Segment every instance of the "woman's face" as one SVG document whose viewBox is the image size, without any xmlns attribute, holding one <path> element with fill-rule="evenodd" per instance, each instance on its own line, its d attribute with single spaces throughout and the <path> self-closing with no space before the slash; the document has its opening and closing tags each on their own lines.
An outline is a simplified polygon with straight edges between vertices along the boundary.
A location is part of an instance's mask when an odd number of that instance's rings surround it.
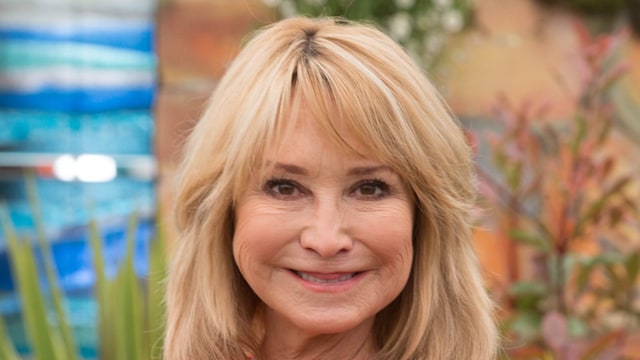
<svg viewBox="0 0 640 360">
<path fill-rule="evenodd" d="M 281 145 L 280 151 L 267 152 L 266 159 L 271 166 L 264 182 L 252 181 L 237 204 L 235 233 L 233 240 L 234 258 L 242 274 L 255 293 L 266 305 L 268 326 L 285 326 L 309 334 L 332 334 L 371 327 L 375 315 L 397 297 L 406 284 L 411 270 L 412 256 L 413 201 L 410 192 L 400 177 L 385 164 L 368 155 L 363 143 L 350 142 L 360 155 L 347 153 L 337 146 L 313 123 L 313 119 L 303 111 L 294 131 Z M 347 133 L 345 137 L 349 142 L 353 138 Z"/>
</svg>

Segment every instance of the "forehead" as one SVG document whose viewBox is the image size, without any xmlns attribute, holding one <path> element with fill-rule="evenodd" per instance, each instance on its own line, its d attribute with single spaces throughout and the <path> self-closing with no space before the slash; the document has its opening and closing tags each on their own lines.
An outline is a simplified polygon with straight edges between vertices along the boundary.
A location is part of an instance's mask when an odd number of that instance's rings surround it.
<svg viewBox="0 0 640 360">
<path fill-rule="evenodd" d="M 282 120 L 284 125 L 279 133 L 275 134 L 275 139 L 268 144 L 257 158 L 257 169 L 263 176 L 272 171 L 277 164 L 294 164 L 316 169 L 326 166 L 346 166 L 355 162 L 360 166 L 384 164 L 377 155 L 348 125 L 348 123 L 339 118 L 330 118 L 326 116 L 316 116 L 307 106 L 301 106 L 295 111 L 289 111 Z"/>
<path fill-rule="evenodd" d="M 374 151 L 368 146 L 366 141 L 355 127 L 352 121 L 348 121 L 341 116 L 339 111 L 333 105 L 326 109 L 318 109 L 308 105 L 304 100 L 296 109 L 290 112 L 284 120 L 286 124 L 279 143 L 274 149 L 287 145 L 297 145 L 297 150 L 308 149 L 312 151 L 316 148 L 335 148 L 349 156 L 366 158 L 377 157 Z"/>
</svg>

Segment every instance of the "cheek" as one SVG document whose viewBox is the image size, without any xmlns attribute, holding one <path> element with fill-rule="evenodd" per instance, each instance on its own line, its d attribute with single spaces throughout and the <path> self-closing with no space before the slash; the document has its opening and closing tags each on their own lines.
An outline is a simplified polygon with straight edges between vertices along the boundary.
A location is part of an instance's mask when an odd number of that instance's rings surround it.
<svg viewBox="0 0 640 360">
<path fill-rule="evenodd" d="M 235 230 L 233 238 L 233 252 L 235 261 L 242 274 L 246 277 L 251 273 L 251 268 L 256 266 L 256 261 L 269 252 L 270 241 L 264 241 L 265 237 L 269 238 L 269 226 L 262 221 L 260 217 L 253 216 L 249 208 L 243 206 L 237 209 L 236 218 Z"/>
<path fill-rule="evenodd" d="M 250 276 L 261 266 L 268 264 L 276 257 L 278 253 L 293 236 L 295 232 L 289 222 L 285 221 L 285 216 L 274 211 L 272 207 L 263 206 L 259 204 L 248 203 L 237 206 L 235 230 L 233 238 L 233 252 L 236 263 L 242 274 L 246 277 Z"/>
<path fill-rule="evenodd" d="M 410 270 L 413 256 L 413 209 L 409 203 L 401 202 L 397 204 L 392 204 L 385 208 L 378 211 L 361 213 L 354 221 L 358 229 L 356 236 L 364 241 L 368 248 L 373 251 L 386 263 L 395 271 L 408 274 Z"/>
</svg>

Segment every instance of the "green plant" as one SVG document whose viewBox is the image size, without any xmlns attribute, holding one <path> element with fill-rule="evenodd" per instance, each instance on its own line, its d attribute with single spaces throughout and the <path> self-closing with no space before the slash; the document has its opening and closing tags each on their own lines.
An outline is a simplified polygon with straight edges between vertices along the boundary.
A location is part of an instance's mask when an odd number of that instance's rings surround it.
<svg viewBox="0 0 640 360">
<path fill-rule="evenodd" d="M 92 220 L 89 225 L 89 240 L 93 253 L 94 268 L 96 275 L 95 295 L 99 310 L 98 318 L 100 359 L 161 359 L 163 328 L 163 279 L 166 273 L 166 266 L 161 222 L 157 222 L 157 236 L 150 244 L 150 256 L 149 277 L 146 282 L 139 282 L 133 267 L 134 237 L 138 222 L 137 216 L 131 215 L 127 235 L 127 251 L 116 276 L 112 278 L 107 276 L 102 251 L 102 241 L 97 223 Z M 11 267 L 19 292 L 23 317 L 33 359 L 52 359 L 57 360 L 80 359 L 79 353 L 64 310 L 65 297 L 56 282 L 56 273 L 50 247 L 46 240 L 38 212 L 39 206 L 33 177 L 27 175 L 26 182 L 39 238 L 37 248 L 43 255 L 43 261 L 47 275 L 48 293 L 40 288 L 33 244 L 27 239 L 19 237 L 14 230 L 5 205 L 0 206 L 0 223 L 8 243 Z M 0 360 L 11 360 L 18 359 L 0 317 Z M 49 303 L 53 304 L 55 319 L 51 319 Z"/>
<path fill-rule="evenodd" d="M 134 268 L 134 238 L 139 219 L 131 215 L 127 235 L 127 250 L 118 274 L 112 279 L 107 278 L 102 251 L 102 244 L 96 222 L 92 221 L 89 226 L 91 233 L 90 238 L 96 274 L 96 295 L 99 305 L 99 323 L 100 359 L 161 359 L 163 316 L 162 304 L 164 291 L 162 287 L 164 276 L 166 272 L 164 257 L 164 245 L 162 239 L 156 239 L 151 243 L 150 254 L 150 273 L 147 282 L 146 294 L 139 284 Z"/>
<path fill-rule="evenodd" d="M 287 17 L 299 14 L 309 16 L 338 16 L 361 21 L 373 21 L 387 30 L 390 36 L 405 46 L 407 50 L 428 67 L 436 61 L 448 37 L 464 28 L 471 19 L 473 0 L 434 0 L 430 1 L 416 0 L 261 0 L 269 7 L 277 9 L 282 16 Z"/>
<path fill-rule="evenodd" d="M 631 241 L 640 238 L 638 201 L 633 192 L 640 186 L 640 182 L 629 169 L 621 166 L 619 156 L 611 149 L 614 110 L 607 99 L 607 89 L 625 70 L 625 65 L 610 62 L 623 34 L 604 35 L 594 40 L 583 26 L 575 25 L 584 45 L 584 66 L 588 69 L 583 88 L 577 99 L 573 118 L 567 121 L 544 121 L 539 119 L 545 107 L 534 107 L 530 104 L 517 108 L 503 99 L 498 114 L 503 126 L 501 134 L 489 134 L 490 151 L 495 167 L 494 172 L 479 168 L 486 200 L 497 209 L 501 229 L 513 248 L 509 259 L 516 262 L 525 248 L 528 272 L 510 274 L 512 283 L 504 291 L 506 312 L 502 325 L 512 357 L 519 359 L 620 359 L 622 348 L 630 332 L 640 325 L 640 309 L 635 305 L 640 264 L 640 248 Z M 523 264 L 515 263 L 509 268 L 520 269 Z"/>
<path fill-rule="evenodd" d="M 557 5 L 565 7 L 581 13 L 588 14 L 604 15 L 609 16 L 618 14 L 624 11 L 626 7 L 627 0 L 611 0 L 607 1 L 597 0 L 537 0 L 541 3 L 551 5 Z"/>
<path fill-rule="evenodd" d="M 13 348 L 13 345 L 10 340 L 7 333 L 3 320 L 0 317 L 0 360 L 18 360 L 19 358 L 16 352 Z"/>
<path fill-rule="evenodd" d="M 32 352 L 36 359 L 52 358 L 57 359 L 77 359 L 74 340 L 67 322 L 67 317 L 62 305 L 63 301 L 61 293 L 57 285 L 55 270 L 51 253 L 49 247 L 45 245 L 46 239 L 41 239 L 42 233 L 41 228 L 37 229 L 38 244 L 43 256 L 43 261 L 48 283 L 51 290 L 51 301 L 54 305 L 55 321 L 50 321 L 48 317 L 48 309 L 43 292 L 39 285 L 38 270 L 31 243 L 24 239 L 20 239 L 13 228 L 8 211 L 4 205 L 0 209 L 0 220 L 8 246 L 12 270 L 19 292 L 27 335 L 33 345 Z"/>
</svg>

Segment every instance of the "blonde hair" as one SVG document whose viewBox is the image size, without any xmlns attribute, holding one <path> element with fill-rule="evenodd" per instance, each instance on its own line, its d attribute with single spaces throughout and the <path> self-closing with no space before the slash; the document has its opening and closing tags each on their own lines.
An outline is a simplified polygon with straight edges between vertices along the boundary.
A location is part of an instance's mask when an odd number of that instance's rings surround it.
<svg viewBox="0 0 640 360">
<path fill-rule="evenodd" d="M 300 99 L 304 99 L 319 123 L 339 142 L 343 141 L 333 122 L 339 118 L 356 137 L 368 146 L 371 152 L 394 169 L 406 182 L 414 193 L 416 204 L 414 256 L 410 278 L 403 292 L 377 316 L 374 328 L 380 359 L 484 360 L 494 358 L 496 350 L 496 330 L 492 315 L 492 304 L 484 288 L 471 240 L 471 213 L 475 203 L 474 174 L 470 151 L 460 126 L 422 71 L 400 47 L 381 31 L 371 26 L 334 18 L 317 19 L 295 18 L 278 22 L 262 29 L 247 43 L 218 85 L 205 112 L 187 142 L 175 210 L 180 236 L 179 250 L 174 256 L 168 283 L 168 320 L 165 347 L 165 359 L 246 359 L 248 354 L 257 354 L 261 340 L 258 299 L 240 275 L 232 257 L 233 205 L 262 159 L 261 154 L 277 143 Z"/>
</svg>

